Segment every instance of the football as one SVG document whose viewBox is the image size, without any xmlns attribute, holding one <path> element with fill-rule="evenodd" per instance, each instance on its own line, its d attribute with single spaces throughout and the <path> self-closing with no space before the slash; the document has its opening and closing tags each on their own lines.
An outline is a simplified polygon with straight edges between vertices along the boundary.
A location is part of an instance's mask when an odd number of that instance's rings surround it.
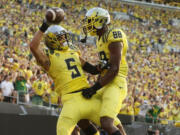
<svg viewBox="0 0 180 135">
<path fill-rule="evenodd" d="M 63 9 L 56 7 L 52 7 L 54 8 L 50 8 L 46 11 L 46 15 L 45 15 L 47 22 L 51 23 L 52 24 L 59 24 L 64 18 L 65 14 Z"/>
</svg>

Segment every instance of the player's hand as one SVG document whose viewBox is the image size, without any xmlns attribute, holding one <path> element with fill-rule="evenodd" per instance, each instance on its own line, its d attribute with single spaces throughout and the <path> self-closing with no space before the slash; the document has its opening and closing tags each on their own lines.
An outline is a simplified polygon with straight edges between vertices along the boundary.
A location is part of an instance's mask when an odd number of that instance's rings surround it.
<svg viewBox="0 0 180 135">
<path fill-rule="evenodd" d="M 82 93 L 83 97 L 88 98 L 86 99 L 90 99 L 95 93 L 96 95 L 96 90 L 94 90 L 91 86 L 90 88 L 84 89 L 83 89 Z"/>
<path fill-rule="evenodd" d="M 88 88 L 82 90 L 82 94 L 85 98 L 89 99 L 90 98 L 95 94 L 96 94 L 96 91 L 100 89 L 101 88 L 102 88 L 101 84 L 98 82 L 96 82 L 92 87 Z"/>
<path fill-rule="evenodd" d="M 47 22 L 46 19 L 44 19 L 42 24 L 39 29 L 42 31 L 40 32 L 44 32 L 43 33 L 47 30 L 50 25 L 51 24 Z"/>
<path fill-rule="evenodd" d="M 104 69 L 109 69 L 110 67 L 110 65 L 108 61 L 104 60 L 100 60 L 99 63 L 98 68 L 101 69 L 102 72 Z"/>
</svg>

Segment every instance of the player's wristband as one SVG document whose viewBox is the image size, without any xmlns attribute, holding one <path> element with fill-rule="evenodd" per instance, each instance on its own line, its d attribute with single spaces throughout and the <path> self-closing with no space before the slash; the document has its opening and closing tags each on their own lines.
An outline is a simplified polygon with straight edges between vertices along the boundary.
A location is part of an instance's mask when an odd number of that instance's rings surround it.
<svg viewBox="0 0 180 135">
<path fill-rule="evenodd" d="M 85 63 L 82 68 L 83 68 L 83 70 L 94 75 L 101 73 L 99 72 L 101 71 L 98 71 L 97 67 L 90 64 L 91 63 L 86 62 Z"/>
<path fill-rule="evenodd" d="M 96 91 L 102 88 L 101 84 L 98 82 L 96 82 L 92 87 L 92 89 Z"/>
<path fill-rule="evenodd" d="M 49 26 L 44 20 L 43 23 L 40 27 L 39 29 L 44 33 L 48 28 Z"/>
</svg>

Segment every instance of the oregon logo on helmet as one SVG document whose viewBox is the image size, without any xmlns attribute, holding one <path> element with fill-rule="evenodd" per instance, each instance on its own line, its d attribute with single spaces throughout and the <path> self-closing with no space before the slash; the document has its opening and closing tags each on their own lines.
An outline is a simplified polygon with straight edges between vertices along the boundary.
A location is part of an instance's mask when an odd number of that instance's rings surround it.
<svg viewBox="0 0 180 135">
<path fill-rule="evenodd" d="M 67 29 L 65 29 L 62 27 L 58 25 L 53 25 L 49 27 L 45 33 L 45 38 L 44 36 L 45 41 L 45 45 L 50 49 L 57 50 L 63 50 L 68 49 L 69 35 L 66 30 Z"/>
<path fill-rule="evenodd" d="M 104 9 L 98 7 L 94 7 L 96 8 L 93 8 L 89 10 L 88 11 L 86 14 L 84 21 L 83 30 L 87 32 L 88 34 L 89 32 L 91 36 L 96 35 L 97 28 L 98 29 L 102 29 L 104 25 L 106 25 L 110 23 L 110 16 L 108 11 Z"/>
</svg>

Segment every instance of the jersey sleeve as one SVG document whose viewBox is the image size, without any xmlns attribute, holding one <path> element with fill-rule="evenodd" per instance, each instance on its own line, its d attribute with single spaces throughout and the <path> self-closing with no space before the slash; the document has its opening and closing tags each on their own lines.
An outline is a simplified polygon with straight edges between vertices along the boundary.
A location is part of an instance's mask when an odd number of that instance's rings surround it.
<svg viewBox="0 0 180 135">
<path fill-rule="evenodd" d="M 80 50 L 77 50 L 78 55 L 81 56 L 82 55 Z"/>
<path fill-rule="evenodd" d="M 121 30 L 119 29 L 114 29 L 110 31 L 108 35 L 108 40 L 109 44 L 112 42 L 119 42 L 123 40 L 123 36 Z"/>
</svg>

